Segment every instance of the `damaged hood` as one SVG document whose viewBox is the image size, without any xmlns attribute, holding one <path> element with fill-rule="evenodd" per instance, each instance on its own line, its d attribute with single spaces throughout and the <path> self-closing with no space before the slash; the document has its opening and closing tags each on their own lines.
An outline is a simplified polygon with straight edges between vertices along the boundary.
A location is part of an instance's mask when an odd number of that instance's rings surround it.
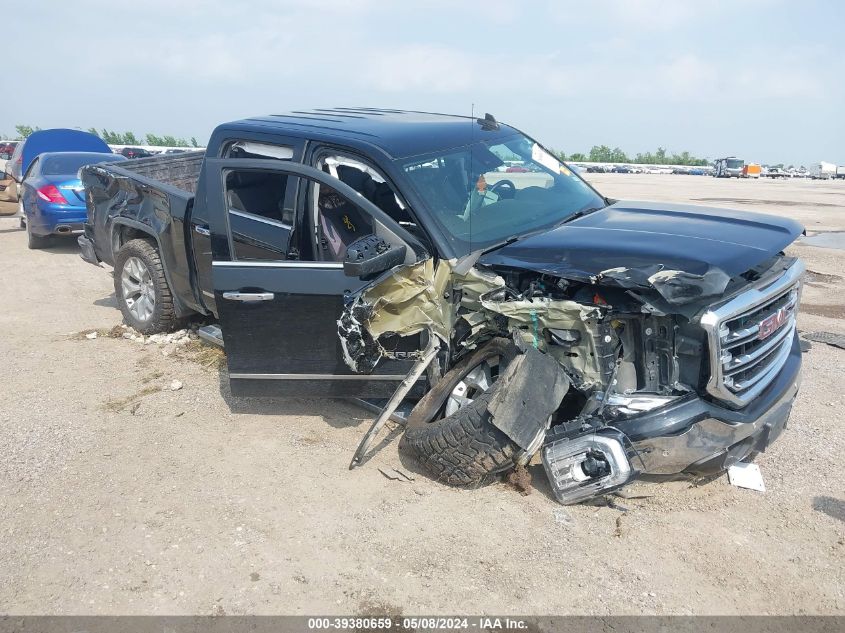
<svg viewBox="0 0 845 633">
<path fill-rule="evenodd" d="M 656 273 L 669 271 L 692 278 L 718 277 L 727 279 L 745 272 L 783 250 L 803 232 L 802 225 L 790 219 L 769 215 L 710 207 L 661 203 L 621 201 L 546 232 L 525 238 L 482 256 L 479 263 L 521 268 L 587 282 L 605 277 L 620 286 L 644 286 Z"/>
</svg>

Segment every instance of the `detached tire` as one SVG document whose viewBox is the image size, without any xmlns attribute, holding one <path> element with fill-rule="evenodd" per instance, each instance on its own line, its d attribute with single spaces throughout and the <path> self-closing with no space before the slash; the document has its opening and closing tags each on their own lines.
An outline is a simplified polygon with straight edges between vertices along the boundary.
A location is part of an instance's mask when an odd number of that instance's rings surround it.
<svg viewBox="0 0 845 633">
<path fill-rule="evenodd" d="M 477 368 L 497 358 L 502 367 L 515 357 L 516 349 L 511 341 L 501 338 L 492 340 L 462 360 L 443 376 L 419 402 L 410 414 L 400 446 L 416 457 L 424 468 L 430 472 L 436 480 L 455 486 L 475 487 L 487 483 L 493 475 L 511 469 L 515 464 L 515 459 L 520 449 L 509 437 L 492 424 L 487 406 L 498 390 L 500 383 L 495 382 L 465 405 L 449 415 L 445 414 L 450 397 Z"/>
<path fill-rule="evenodd" d="M 143 334 L 167 332 L 175 328 L 179 321 L 175 314 L 172 293 L 166 280 L 161 259 L 156 247 L 149 241 L 135 238 L 122 246 L 115 257 L 114 276 L 115 295 L 126 323 Z"/>
</svg>

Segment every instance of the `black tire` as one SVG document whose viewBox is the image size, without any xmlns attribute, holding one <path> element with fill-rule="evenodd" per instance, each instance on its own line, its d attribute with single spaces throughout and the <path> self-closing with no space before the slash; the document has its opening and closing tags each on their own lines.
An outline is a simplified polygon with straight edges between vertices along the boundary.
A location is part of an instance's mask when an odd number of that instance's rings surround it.
<svg viewBox="0 0 845 633">
<path fill-rule="evenodd" d="M 440 417 L 450 394 L 471 370 L 490 358 L 499 357 L 503 367 L 518 353 L 512 342 L 506 339 L 498 338 L 490 341 L 455 365 L 419 402 L 409 416 L 405 431 L 399 446 L 413 455 L 436 480 L 455 486 L 475 487 L 487 483 L 494 475 L 511 469 L 520 450 L 505 434 L 491 423 L 487 407 L 501 383 L 496 382 L 467 405 L 448 417 Z"/>
<path fill-rule="evenodd" d="M 27 236 L 27 244 L 29 249 L 34 250 L 46 248 L 51 242 L 50 236 L 37 236 L 32 233 L 29 223 L 26 223 L 25 227 Z"/>
<path fill-rule="evenodd" d="M 172 293 L 167 282 L 159 253 L 153 243 L 144 239 L 135 239 L 129 241 L 121 247 L 115 258 L 114 275 L 115 295 L 126 324 L 143 334 L 151 334 L 172 331 L 181 321 L 176 317 Z M 125 297 L 121 280 L 124 268 L 131 257 L 142 261 L 148 270 L 154 297 L 154 305 L 150 317 L 142 321 L 132 313 Z"/>
</svg>

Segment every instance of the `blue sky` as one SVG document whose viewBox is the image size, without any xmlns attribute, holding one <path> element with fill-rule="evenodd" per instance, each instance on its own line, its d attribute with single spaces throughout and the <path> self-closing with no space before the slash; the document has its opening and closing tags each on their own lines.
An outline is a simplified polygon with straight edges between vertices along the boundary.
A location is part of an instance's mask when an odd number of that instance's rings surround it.
<svg viewBox="0 0 845 633">
<path fill-rule="evenodd" d="M 586 152 L 593 143 L 619 146 L 631 154 L 661 147 L 712 157 L 734 154 L 750 160 L 803 164 L 825 160 L 845 165 L 845 3 L 839 1 L 717 0 L 470 1 L 282 0 L 78 0 L 71 2 L 28 0 L 4 15 L 6 61 L 15 60 L 14 86 L 7 66 L 5 96 L 0 104 L 0 133 L 12 133 L 15 124 L 104 128 L 206 139 L 216 123 L 257 114 L 277 113 L 296 108 L 353 105 L 379 106 L 461 113 L 489 111 L 556 149 Z"/>
</svg>

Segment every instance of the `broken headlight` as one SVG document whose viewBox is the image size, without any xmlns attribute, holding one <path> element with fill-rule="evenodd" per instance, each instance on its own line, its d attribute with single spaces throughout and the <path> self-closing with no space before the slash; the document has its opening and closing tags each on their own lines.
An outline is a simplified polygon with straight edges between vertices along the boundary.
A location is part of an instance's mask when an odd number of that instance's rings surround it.
<svg viewBox="0 0 845 633">
<path fill-rule="evenodd" d="M 651 411 L 666 406 L 679 398 L 677 396 L 668 396 L 652 394 L 634 394 L 630 395 L 618 394 L 612 394 L 606 397 L 606 398 L 605 407 L 618 414 L 626 416 L 632 416 Z M 605 399 L 603 395 L 599 393 L 598 398 L 601 402 Z"/>
<path fill-rule="evenodd" d="M 610 429 L 603 429 L 572 438 L 552 439 L 544 445 L 542 452 L 542 461 L 554 493 L 559 502 L 566 505 L 578 503 L 602 493 L 616 489 L 626 484 L 634 474 L 624 446 L 625 437 L 621 432 Z"/>
</svg>

